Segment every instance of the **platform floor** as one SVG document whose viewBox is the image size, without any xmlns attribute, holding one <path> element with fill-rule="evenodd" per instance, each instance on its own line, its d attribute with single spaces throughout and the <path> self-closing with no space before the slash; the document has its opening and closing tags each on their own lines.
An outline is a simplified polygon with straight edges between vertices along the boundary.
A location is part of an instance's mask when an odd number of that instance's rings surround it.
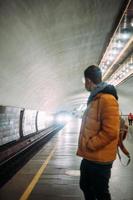
<svg viewBox="0 0 133 200">
<path fill-rule="evenodd" d="M 59 131 L 38 153 L 6 184 L 4 186 L 0 191 L 0 200 L 57 200 L 84 200 L 83 195 L 79 188 L 79 169 L 81 158 L 76 156 L 76 151 L 77 147 L 80 122 L 79 120 L 74 120 L 66 125 L 63 130 Z M 112 171 L 112 176 L 110 182 L 110 188 L 112 195 L 112 200 L 133 200 L 133 160 L 128 167 L 123 167 L 118 159 L 114 163 Z M 132 133 L 133 127 L 130 127 L 130 133 L 127 140 L 126 144 L 132 156 L 133 154 L 133 137 Z"/>
</svg>

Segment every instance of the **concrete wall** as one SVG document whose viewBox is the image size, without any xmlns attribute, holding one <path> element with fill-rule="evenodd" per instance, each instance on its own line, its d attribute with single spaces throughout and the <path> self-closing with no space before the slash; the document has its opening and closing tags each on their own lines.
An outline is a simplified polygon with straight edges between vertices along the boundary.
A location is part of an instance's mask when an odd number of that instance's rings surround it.
<svg viewBox="0 0 133 200">
<path fill-rule="evenodd" d="M 119 86 L 117 88 L 119 99 L 120 109 L 122 113 L 123 114 L 127 114 L 131 112 L 133 113 L 133 77 L 130 78 L 122 84 Z"/>
</svg>

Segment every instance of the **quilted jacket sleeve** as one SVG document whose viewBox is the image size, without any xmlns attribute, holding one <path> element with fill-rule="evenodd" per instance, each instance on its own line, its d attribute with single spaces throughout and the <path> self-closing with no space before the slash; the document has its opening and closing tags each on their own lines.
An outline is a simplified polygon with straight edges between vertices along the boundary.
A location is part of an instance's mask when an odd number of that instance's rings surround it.
<svg viewBox="0 0 133 200">
<path fill-rule="evenodd" d="M 98 112 L 100 112 L 100 119 L 101 127 L 99 132 L 94 136 L 89 138 L 87 145 L 88 149 L 92 150 L 93 151 L 97 150 L 104 147 L 110 143 L 117 138 L 118 138 L 120 124 L 119 115 L 119 108 L 117 100 L 112 96 L 110 94 L 110 97 L 105 97 L 105 96 L 100 99 L 100 109 L 98 109 Z"/>
</svg>

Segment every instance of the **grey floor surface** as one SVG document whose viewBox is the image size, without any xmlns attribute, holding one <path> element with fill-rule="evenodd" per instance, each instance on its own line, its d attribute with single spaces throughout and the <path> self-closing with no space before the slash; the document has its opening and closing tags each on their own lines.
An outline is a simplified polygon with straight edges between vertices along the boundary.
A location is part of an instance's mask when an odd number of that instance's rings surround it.
<svg viewBox="0 0 133 200">
<path fill-rule="evenodd" d="M 79 188 L 79 169 L 81 158 L 76 156 L 76 151 L 77 147 L 80 122 L 79 120 L 74 120 L 68 124 L 47 143 L 29 162 L 0 190 L 0 200 L 19 200 L 22 195 L 31 182 L 33 178 L 38 171 L 44 163 L 48 157 L 53 148 L 55 147 L 55 150 L 52 156 L 42 174 L 33 189 L 28 198 L 30 200 L 84 200 L 83 195 Z M 125 167 L 121 165 L 121 164 L 118 158 L 114 163 L 112 170 L 112 176 L 110 182 L 110 189 L 112 196 L 112 200 L 133 200 L 133 163 L 132 159 L 129 166 Z M 129 127 L 129 134 L 126 143 L 132 157 L 133 153 L 133 127 Z M 126 162 L 126 158 L 123 157 L 123 162 Z M 24 197 L 20 200 L 27 200 Z"/>
</svg>

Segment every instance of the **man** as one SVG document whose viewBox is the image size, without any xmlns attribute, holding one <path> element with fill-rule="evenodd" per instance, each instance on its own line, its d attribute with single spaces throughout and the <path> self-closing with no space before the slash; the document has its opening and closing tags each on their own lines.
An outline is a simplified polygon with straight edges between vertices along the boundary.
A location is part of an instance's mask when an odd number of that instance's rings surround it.
<svg viewBox="0 0 133 200">
<path fill-rule="evenodd" d="M 117 100 L 118 100 L 116 89 L 112 85 L 108 85 L 104 82 L 102 82 L 102 74 L 100 68 L 96 66 L 92 65 L 87 68 L 84 72 L 85 82 L 85 88 L 91 92 L 88 101 L 86 110 L 83 116 L 80 133 L 79 140 L 79 144 L 77 152 L 77 155 L 83 157 L 80 168 L 81 175 L 80 176 L 80 187 L 84 194 L 85 200 L 111 200 L 111 196 L 109 190 L 109 181 L 111 173 L 112 164 L 116 157 L 118 140 L 119 136 L 119 128 L 120 124 L 119 117 L 119 108 Z"/>
<path fill-rule="evenodd" d="M 132 113 L 131 112 L 128 114 L 128 118 L 129 126 L 132 125 L 133 117 Z"/>
</svg>

